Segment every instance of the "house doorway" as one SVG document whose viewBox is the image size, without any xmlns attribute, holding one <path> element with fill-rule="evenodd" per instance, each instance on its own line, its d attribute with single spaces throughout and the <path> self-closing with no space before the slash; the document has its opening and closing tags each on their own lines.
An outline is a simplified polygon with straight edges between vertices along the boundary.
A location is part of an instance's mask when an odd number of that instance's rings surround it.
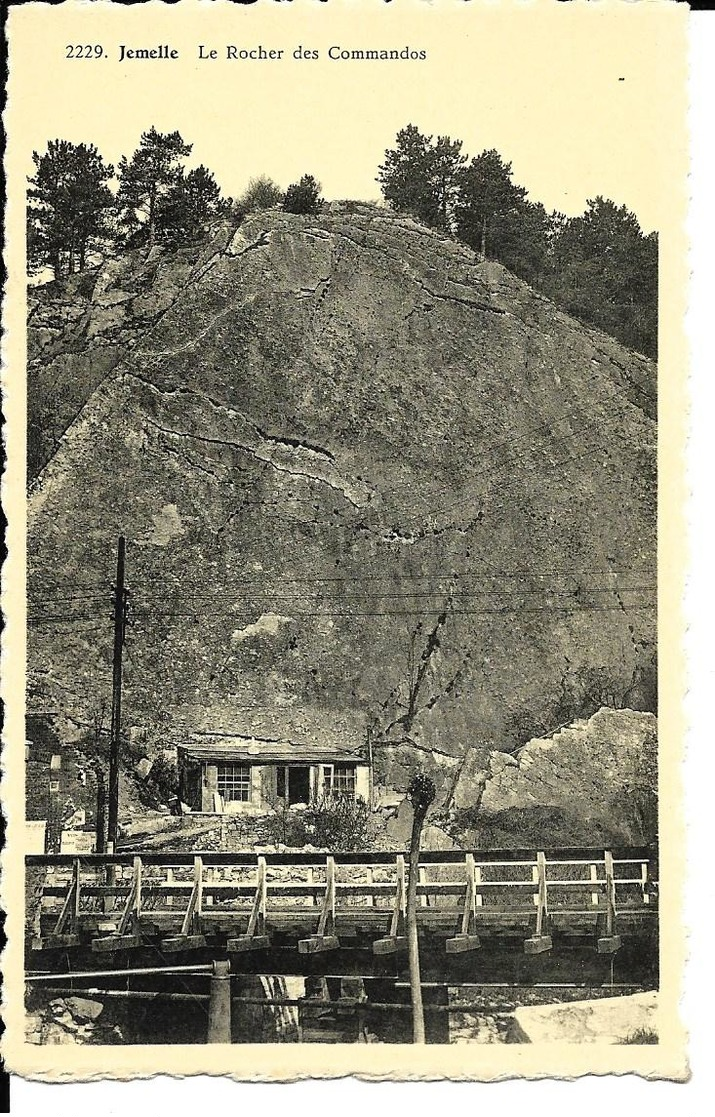
<svg viewBox="0 0 715 1117">
<path fill-rule="evenodd" d="M 306 766 L 291 766 L 279 767 L 277 771 L 277 795 L 286 801 L 287 805 L 308 804 L 310 797 L 310 767 Z"/>
<path fill-rule="evenodd" d="M 308 766 L 292 766 L 286 770 L 288 789 L 288 805 L 291 806 L 297 804 L 308 804 L 310 795 L 310 784 L 309 773 L 310 771 Z"/>
</svg>

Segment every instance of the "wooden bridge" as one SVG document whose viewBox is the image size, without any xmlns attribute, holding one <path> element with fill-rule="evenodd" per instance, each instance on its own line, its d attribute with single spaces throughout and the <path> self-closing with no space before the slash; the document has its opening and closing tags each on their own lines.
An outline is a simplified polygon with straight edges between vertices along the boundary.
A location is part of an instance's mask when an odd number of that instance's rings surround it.
<svg viewBox="0 0 715 1117">
<path fill-rule="evenodd" d="M 170 964 L 177 954 L 200 952 L 231 959 L 232 969 L 276 946 L 288 947 L 300 956 L 317 955 L 357 946 L 377 957 L 398 954 L 405 948 L 406 856 L 392 853 L 335 853 L 254 854 L 161 852 L 136 855 L 33 855 L 26 858 L 32 924 L 28 938 L 28 953 L 80 950 L 106 956 L 150 947 Z M 421 853 L 417 893 L 419 934 L 444 957 L 471 953 L 496 939 L 527 955 L 548 954 L 558 942 L 576 938 L 598 954 L 613 956 L 627 936 L 649 936 L 655 931 L 658 902 L 657 864 L 652 849 L 611 850 L 493 851 Z"/>
</svg>

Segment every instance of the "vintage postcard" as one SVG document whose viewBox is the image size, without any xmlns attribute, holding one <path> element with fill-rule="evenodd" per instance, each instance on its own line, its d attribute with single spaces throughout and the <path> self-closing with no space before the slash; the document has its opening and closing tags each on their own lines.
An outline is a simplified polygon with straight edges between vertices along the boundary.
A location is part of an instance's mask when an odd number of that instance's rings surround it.
<svg viewBox="0 0 715 1117">
<path fill-rule="evenodd" d="M 325 1077 L 489 1079 L 623 1073 L 682 1080 L 688 1074 L 682 995 L 682 625 L 685 405 L 686 9 L 674 3 L 346 2 L 121 4 L 15 4 L 8 14 L 6 290 L 3 375 L 7 460 L 3 489 L 9 549 L 3 580 L 4 807 L 8 825 L 2 892 L 8 912 L 4 1053 L 14 1073 L 49 1080 L 208 1073 L 250 1080 Z"/>
</svg>

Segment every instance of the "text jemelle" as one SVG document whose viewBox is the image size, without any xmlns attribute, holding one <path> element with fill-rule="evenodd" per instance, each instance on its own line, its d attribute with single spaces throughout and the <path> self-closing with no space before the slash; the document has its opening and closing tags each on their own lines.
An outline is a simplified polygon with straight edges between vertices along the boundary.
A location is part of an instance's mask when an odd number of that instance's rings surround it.
<svg viewBox="0 0 715 1117">
<path fill-rule="evenodd" d="M 166 43 L 149 48 L 129 48 L 121 43 L 119 61 L 122 62 L 128 60 L 175 60 L 179 58 L 179 50 L 169 47 Z"/>
</svg>

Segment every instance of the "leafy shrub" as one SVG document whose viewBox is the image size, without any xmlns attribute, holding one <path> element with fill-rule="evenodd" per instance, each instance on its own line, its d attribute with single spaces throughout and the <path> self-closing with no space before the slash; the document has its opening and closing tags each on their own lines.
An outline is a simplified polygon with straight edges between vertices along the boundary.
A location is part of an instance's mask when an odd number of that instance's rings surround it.
<svg viewBox="0 0 715 1117">
<path fill-rule="evenodd" d="M 361 797 L 354 800 L 343 797 L 325 797 L 307 811 L 306 828 L 311 837 L 311 844 L 333 850 L 360 850 L 366 847 L 368 840 L 368 826 L 370 811 L 367 803 Z"/>
<path fill-rule="evenodd" d="M 281 806 L 271 820 L 271 836 L 274 843 L 295 847 L 310 845 L 331 850 L 364 850 L 369 844 L 368 828 L 370 817 L 369 805 L 361 798 L 355 799 L 326 797 L 304 810 L 297 811 Z"/>
<path fill-rule="evenodd" d="M 179 787 L 178 770 L 176 762 L 160 755 L 153 763 L 150 772 L 150 778 L 162 799 L 169 800 L 177 795 Z"/>
<path fill-rule="evenodd" d="M 270 209 L 279 206 L 283 201 L 284 196 L 277 184 L 267 176 L 260 176 L 250 180 L 248 185 L 242 196 L 235 203 L 233 209 L 234 215 L 241 220 L 251 212 Z"/>
<path fill-rule="evenodd" d="M 277 809 L 275 814 L 269 820 L 267 839 L 270 844 L 283 845 L 295 848 L 304 846 L 310 842 L 306 827 L 305 811 L 298 811 L 290 810 L 286 804 L 282 803 Z"/>
</svg>

